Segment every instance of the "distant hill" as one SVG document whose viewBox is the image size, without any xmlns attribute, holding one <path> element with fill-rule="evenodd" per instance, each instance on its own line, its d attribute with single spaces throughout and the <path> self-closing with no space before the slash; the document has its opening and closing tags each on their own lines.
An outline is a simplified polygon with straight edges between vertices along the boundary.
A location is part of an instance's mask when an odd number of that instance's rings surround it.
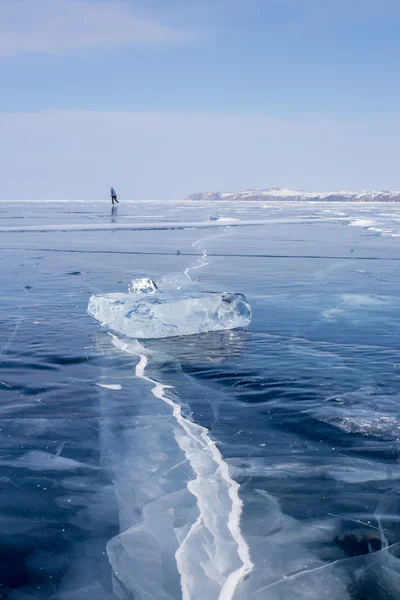
<svg viewBox="0 0 400 600">
<path fill-rule="evenodd" d="M 262 190 L 248 189 L 235 192 L 214 192 L 196 193 L 186 196 L 184 200 L 193 201 L 305 201 L 338 202 L 344 201 L 355 202 L 400 202 L 400 191 L 359 191 L 317 192 L 307 192 L 276 188 Z"/>
</svg>

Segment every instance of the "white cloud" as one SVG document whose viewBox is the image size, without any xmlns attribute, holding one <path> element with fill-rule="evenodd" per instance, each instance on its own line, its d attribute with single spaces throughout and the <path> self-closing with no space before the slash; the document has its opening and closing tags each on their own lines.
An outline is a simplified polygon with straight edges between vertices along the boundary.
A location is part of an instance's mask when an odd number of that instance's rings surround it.
<svg viewBox="0 0 400 600">
<path fill-rule="evenodd" d="M 59 54 L 142 45 L 164 45 L 179 43 L 189 38 L 189 34 L 169 26 L 159 21 L 135 12 L 125 0 L 0 0 L 0 57 L 35 53 L 40 54 Z"/>
<path fill-rule="evenodd" d="M 7 199 L 52 198 L 99 198 L 107 194 L 110 185 L 114 185 L 123 197 L 150 199 L 177 198 L 194 191 L 236 189 L 247 187 L 285 187 L 326 190 L 349 189 L 398 189 L 398 142 L 400 131 L 398 115 L 349 120 L 316 116 L 288 119 L 265 116 L 206 113 L 160 113 L 60 111 L 46 111 L 35 113 L 0 113 L 0 132 L 3 142 L 0 146 L 0 197 Z"/>
</svg>

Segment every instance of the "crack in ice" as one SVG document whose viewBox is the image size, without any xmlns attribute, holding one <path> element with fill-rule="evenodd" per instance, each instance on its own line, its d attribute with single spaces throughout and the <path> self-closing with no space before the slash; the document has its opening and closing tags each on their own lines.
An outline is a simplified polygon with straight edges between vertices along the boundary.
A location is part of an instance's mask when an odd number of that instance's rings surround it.
<svg viewBox="0 0 400 600">
<path fill-rule="evenodd" d="M 228 464 L 224 461 L 220 452 L 215 443 L 209 436 L 206 428 L 183 417 L 181 407 L 166 396 L 165 390 L 173 388 L 148 377 L 145 372 L 148 361 L 147 356 L 142 353 L 146 350 L 137 341 L 134 348 L 112 334 L 112 342 L 118 348 L 131 354 L 136 355 L 139 359 L 135 372 L 137 377 L 148 382 L 153 385 L 152 394 L 170 406 L 174 417 L 184 433 L 183 438 L 177 437 L 177 442 L 183 451 L 195 474 L 195 479 L 188 482 L 188 489 L 196 498 L 199 511 L 199 516 L 191 526 L 186 536 L 175 553 L 175 557 L 180 578 L 183 600 L 194 600 L 190 589 L 193 584 L 192 577 L 188 576 L 185 567 L 185 550 L 192 537 L 203 526 L 207 529 L 207 499 L 200 492 L 204 478 L 196 467 L 195 458 L 199 451 L 209 453 L 215 466 L 215 472 L 227 485 L 229 498 L 231 502 L 229 514 L 227 516 L 227 528 L 237 547 L 236 551 L 241 565 L 230 573 L 222 584 L 218 594 L 218 600 L 232 600 L 238 585 L 253 568 L 248 545 L 241 534 L 240 521 L 243 504 L 238 492 L 240 485 L 230 477 Z M 218 553 L 218 548 L 214 547 L 213 551 Z M 193 447 L 190 443 L 194 444 L 195 450 L 190 452 Z M 210 532 L 215 540 L 214 531 Z"/>
</svg>

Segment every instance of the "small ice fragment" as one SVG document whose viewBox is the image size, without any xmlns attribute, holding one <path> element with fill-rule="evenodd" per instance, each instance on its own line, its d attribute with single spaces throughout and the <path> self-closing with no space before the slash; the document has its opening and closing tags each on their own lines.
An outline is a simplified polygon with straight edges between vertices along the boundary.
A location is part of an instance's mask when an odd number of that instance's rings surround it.
<svg viewBox="0 0 400 600">
<path fill-rule="evenodd" d="M 108 384 L 96 383 L 97 386 L 107 389 L 112 390 L 121 390 L 122 388 L 123 387 L 119 384 Z"/>
<path fill-rule="evenodd" d="M 141 339 L 151 339 L 189 335 L 212 331 L 226 330 L 246 327 L 251 322 L 251 308 L 243 294 L 237 293 L 187 292 L 177 291 L 172 293 L 150 295 L 115 293 L 91 296 L 88 307 L 88 313 L 110 330 L 131 337 Z"/>
<path fill-rule="evenodd" d="M 128 287 L 128 291 L 133 294 L 151 294 L 155 293 L 159 289 L 156 283 L 151 279 L 141 278 L 132 280 Z"/>
</svg>

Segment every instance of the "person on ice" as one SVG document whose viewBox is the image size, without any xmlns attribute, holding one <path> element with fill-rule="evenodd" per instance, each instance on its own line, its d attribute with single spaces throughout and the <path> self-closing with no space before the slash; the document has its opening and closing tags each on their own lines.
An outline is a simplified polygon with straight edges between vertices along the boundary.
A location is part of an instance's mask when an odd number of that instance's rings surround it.
<svg viewBox="0 0 400 600">
<path fill-rule="evenodd" d="M 117 194 L 114 188 L 112 186 L 110 190 L 111 192 L 111 196 L 112 204 L 113 206 L 116 201 L 117 205 L 119 202 L 117 198 Z"/>
</svg>

